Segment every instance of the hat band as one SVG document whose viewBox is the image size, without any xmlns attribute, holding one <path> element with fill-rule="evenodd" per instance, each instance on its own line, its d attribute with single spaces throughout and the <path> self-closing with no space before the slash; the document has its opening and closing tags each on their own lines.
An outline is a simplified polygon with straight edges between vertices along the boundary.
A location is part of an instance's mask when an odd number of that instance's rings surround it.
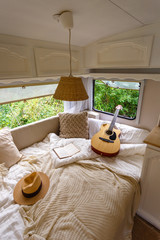
<svg viewBox="0 0 160 240">
<path fill-rule="evenodd" d="M 42 187 L 42 180 L 41 183 L 39 187 L 35 192 L 31 193 L 28 194 L 28 193 L 23 192 L 23 189 L 22 192 L 23 196 L 27 198 L 31 198 L 37 195 L 40 191 Z"/>
</svg>

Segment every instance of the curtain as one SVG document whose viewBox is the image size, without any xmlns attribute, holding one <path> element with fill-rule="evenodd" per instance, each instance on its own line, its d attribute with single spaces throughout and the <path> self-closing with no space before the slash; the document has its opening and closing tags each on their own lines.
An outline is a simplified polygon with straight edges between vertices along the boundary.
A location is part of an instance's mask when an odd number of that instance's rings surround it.
<svg viewBox="0 0 160 240">
<path fill-rule="evenodd" d="M 88 78 L 82 77 L 82 81 L 86 90 L 87 93 L 89 97 L 87 100 L 81 101 L 64 101 L 64 112 L 75 113 L 81 112 L 82 111 L 91 109 L 92 93 L 94 91 L 91 91 L 92 87 L 92 82 L 93 78 L 91 77 L 86 77 Z"/>
</svg>

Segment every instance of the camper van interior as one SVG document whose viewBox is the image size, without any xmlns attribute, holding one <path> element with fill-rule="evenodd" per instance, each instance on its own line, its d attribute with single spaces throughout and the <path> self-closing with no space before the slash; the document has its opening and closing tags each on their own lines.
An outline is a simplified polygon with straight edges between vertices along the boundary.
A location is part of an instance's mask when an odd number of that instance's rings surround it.
<svg viewBox="0 0 160 240">
<path fill-rule="evenodd" d="M 0 240 L 7 240 L 46 240 L 160 240 L 160 93 L 160 0 L 154 0 L 45 0 L 0 0 Z"/>
</svg>

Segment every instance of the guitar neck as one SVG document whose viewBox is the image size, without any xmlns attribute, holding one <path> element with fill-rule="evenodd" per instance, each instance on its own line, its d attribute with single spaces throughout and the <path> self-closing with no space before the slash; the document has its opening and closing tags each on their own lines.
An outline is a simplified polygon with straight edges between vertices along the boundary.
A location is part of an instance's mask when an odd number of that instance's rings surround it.
<svg viewBox="0 0 160 240">
<path fill-rule="evenodd" d="M 120 109 L 116 109 L 116 111 L 113 118 L 108 130 L 111 131 L 113 130 L 117 117 Z"/>
</svg>

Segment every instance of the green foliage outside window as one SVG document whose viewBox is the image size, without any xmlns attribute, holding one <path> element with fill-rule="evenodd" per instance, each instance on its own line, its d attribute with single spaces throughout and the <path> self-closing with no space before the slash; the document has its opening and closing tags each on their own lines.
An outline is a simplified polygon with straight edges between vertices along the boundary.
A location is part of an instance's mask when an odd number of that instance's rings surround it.
<svg viewBox="0 0 160 240">
<path fill-rule="evenodd" d="M 8 127 L 12 128 L 30 123 L 39 120 L 49 117 L 57 115 L 59 112 L 63 112 L 64 111 L 63 102 L 59 100 L 55 100 L 52 96 L 48 96 L 46 97 L 36 98 L 34 99 L 22 101 L 6 104 L 0 105 L 0 129 L 7 126 Z"/>
<path fill-rule="evenodd" d="M 123 109 L 119 111 L 119 115 L 120 115 L 127 118 L 134 119 L 136 116 L 137 109 L 139 96 L 139 90 L 126 89 L 116 88 L 111 87 L 104 83 L 100 80 L 95 80 L 94 91 L 94 109 L 97 110 L 110 113 L 114 113 L 117 105 L 122 105 Z"/>
</svg>

